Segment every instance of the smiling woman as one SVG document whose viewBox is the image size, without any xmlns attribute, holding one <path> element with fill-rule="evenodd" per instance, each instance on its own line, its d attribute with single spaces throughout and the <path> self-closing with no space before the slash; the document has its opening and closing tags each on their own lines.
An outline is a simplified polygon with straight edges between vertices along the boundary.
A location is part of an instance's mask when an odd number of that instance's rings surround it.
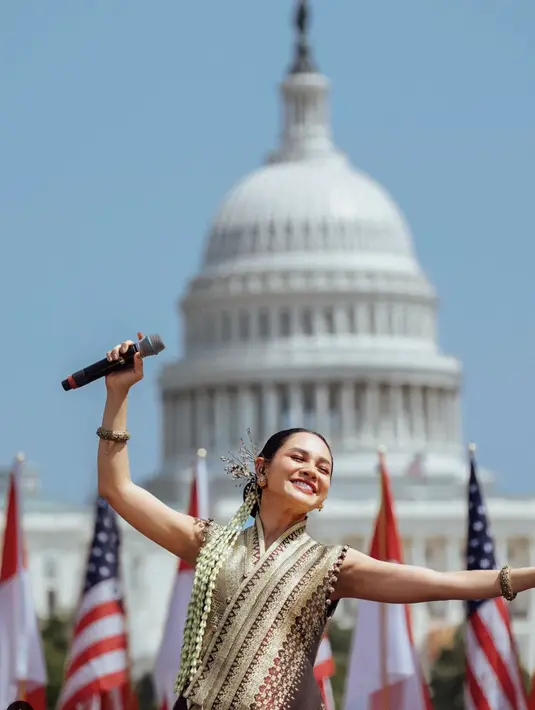
<svg viewBox="0 0 535 710">
<path fill-rule="evenodd" d="M 518 592 L 535 587 L 534 568 L 439 573 L 425 568 L 381 562 L 344 545 L 324 545 L 311 538 L 306 531 L 308 513 L 321 508 L 328 496 L 333 470 L 333 456 L 327 441 L 320 434 L 302 428 L 282 430 L 270 437 L 259 454 L 227 461 L 227 471 L 246 482 L 243 504 L 225 527 L 174 511 L 131 480 L 128 460 L 126 419 L 128 389 L 143 378 L 143 361 L 137 354 L 133 369 L 118 371 L 106 378 L 107 398 L 102 421 L 98 454 L 99 492 L 122 517 L 144 535 L 195 567 L 194 584 L 184 631 L 182 652 L 175 687 L 177 698 L 174 710 L 228 709 L 246 707 L 258 710 L 321 710 L 324 706 L 312 669 L 324 629 L 340 598 L 351 597 L 389 603 L 412 603 L 448 599 L 469 600 L 503 596 L 510 601 Z M 109 360 L 117 360 L 132 342 L 128 340 L 107 353 Z M 243 529 L 250 514 L 256 524 Z"/>
</svg>

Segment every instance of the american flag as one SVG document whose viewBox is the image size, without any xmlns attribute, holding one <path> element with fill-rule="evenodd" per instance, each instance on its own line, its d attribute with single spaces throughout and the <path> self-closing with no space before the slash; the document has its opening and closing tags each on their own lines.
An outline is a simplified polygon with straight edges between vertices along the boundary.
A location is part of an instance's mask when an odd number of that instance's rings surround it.
<svg viewBox="0 0 535 710">
<path fill-rule="evenodd" d="M 115 513 L 104 499 L 98 497 L 96 505 L 96 514 L 94 532 L 88 558 L 83 591 L 75 619 L 72 642 L 67 661 L 64 683 L 57 710 L 130 710 L 135 707 L 135 699 L 130 687 L 126 618 L 120 580 L 120 536 Z"/>
<path fill-rule="evenodd" d="M 465 696 L 466 710 L 527 710 L 527 701 L 506 603 L 502 597 L 494 599 L 471 600 L 466 603 L 467 618 L 466 629 L 466 677 Z M 474 452 L 470 451 L 470 473 L 468 495 L 467 570 L 485 570 L 496 569 L 494 544 L 491 536 L 482 494 L 477 477 Z"/>
</svg>

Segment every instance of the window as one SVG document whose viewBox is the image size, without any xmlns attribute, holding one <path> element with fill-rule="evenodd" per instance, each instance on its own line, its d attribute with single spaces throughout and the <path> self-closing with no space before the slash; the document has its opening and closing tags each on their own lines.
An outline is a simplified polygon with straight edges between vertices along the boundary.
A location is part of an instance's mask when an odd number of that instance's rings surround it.
<svg viewBox="0 0 535 710">
<path fill-rule="evenodd" d="M 244 341 L 250 339 L 250 322 L 249 313 L 246 311 L 241 311 L 239 315 L 239 338 Z"/>
<path fill-rule="evenodd" d="M 333 437 L 337 438 L 341 437 L 341 389 L 339 384 L 333 384 L 329 386 L 329 426 Z"/>
<path fill-rule="evenodd" d="M 306 308 L 302 311 L 301 318 L 301 327 L 303 335 L 313 335 L 313 323 L 312 312 L 310 308 Z"/>
<path fill-rule="evenodd" d="M 289 337 L 291 329 L 291 323 L 290 314 L 287 309 L 283 309 L 280 313 L 280 335 L 283 337 Z"/>
<path fill-rule="evenodd" d="M 325 332 L 330 333 L 328 334 L 333 334 L 335 329 L 334 326 L 334 311 L 332 307 L 327 307 L 324 312 L 324 324 Z"/>
<path fill-rule="evenodd" d="M 278 389 L 278 402 L 279 424 L 280 428 L 290 428 L 290 405 L 288 388 L 285 386 L 280 386 Z"/>
<path fill-rule="evenodd" d="M 270 327 L 269 329 L 269 313 L 266 309 L 262 309 L 259 314 L 259 335 L 261 339 L 267 339 L 269 336 Z"/>
<path fill-rule="evenodd" d="M 357 321 L 356 317 L 355 306 L 351 305 L 347 308 L 348 330 L 349 333 L 357 333 Z"/>
<path fill-rule="evenodd" d="M 223 313 L 221 326 L 222 330 L 222 338 L 223 342 L 227 342 L 231 339 L 232 335 L 232 324 L 230 315 L 227 313 Z"/>
</svg>

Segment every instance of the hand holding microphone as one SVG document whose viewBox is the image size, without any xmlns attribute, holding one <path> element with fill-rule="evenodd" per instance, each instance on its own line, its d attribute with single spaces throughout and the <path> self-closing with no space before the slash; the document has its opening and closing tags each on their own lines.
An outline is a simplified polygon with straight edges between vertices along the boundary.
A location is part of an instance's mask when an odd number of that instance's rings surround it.
<svg viewBox="0 0 535 710">
<path fill-rule="evenodd" d="M 138 334 L 139 342 L 135 343 L 131 340 L 125 341 L 107 352 L 106 358 L 72 374 L 62 382 L 63 389 L 67 391 L 81 387 L 102 377 L 106 377 L 106 384 L 108 391 L 128 391 L 131 386 L 143 378 L 143 358 L 151 355 L 155 355 L 162 351 L 165 347 L 161 339 L 158 335 L 143 336 L 142 332 Z"/>
<path fill-rule="evenodd" d="M 106 376 L 106 386 L 108 391 L 127 391 L 135 384 L 143 378 L 143 359 L 140 352 L 135 352 L 132 357 L 132 366 L 113 370 Z M 130 339 L 116 346 L 106 353 L 106 359 L 113 364 L 120 362 L 132 347 L 135 344 Z M 143 337 L 142 333 L 138 332 L 138 339 L 141 341 Z"/>
</svg>

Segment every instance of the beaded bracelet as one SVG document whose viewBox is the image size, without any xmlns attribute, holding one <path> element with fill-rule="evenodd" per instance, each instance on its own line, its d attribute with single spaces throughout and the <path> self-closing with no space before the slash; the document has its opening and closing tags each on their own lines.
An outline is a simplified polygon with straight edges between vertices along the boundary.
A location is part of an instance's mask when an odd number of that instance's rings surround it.
<svg viewBox="0 0 535 710">
<path fill-rule="evenodd" d="M 512 601 L 516 598 L 517 594 L 513 592 L 511 581 L 511 571 L 509 566 L 505 565 L 500 571 L 499 578 L 502 596 L 508 601 Z"/>
<path fill-rule="evenodd" d="M 127 431 L 115 431 L 102 428 L 104 427 L 99 427 L 96 433 L 98 437 L 102 439 L 107 441 L 120 442 L 127 442 L 130 438 L 130 433 Z"/>
</svg>

